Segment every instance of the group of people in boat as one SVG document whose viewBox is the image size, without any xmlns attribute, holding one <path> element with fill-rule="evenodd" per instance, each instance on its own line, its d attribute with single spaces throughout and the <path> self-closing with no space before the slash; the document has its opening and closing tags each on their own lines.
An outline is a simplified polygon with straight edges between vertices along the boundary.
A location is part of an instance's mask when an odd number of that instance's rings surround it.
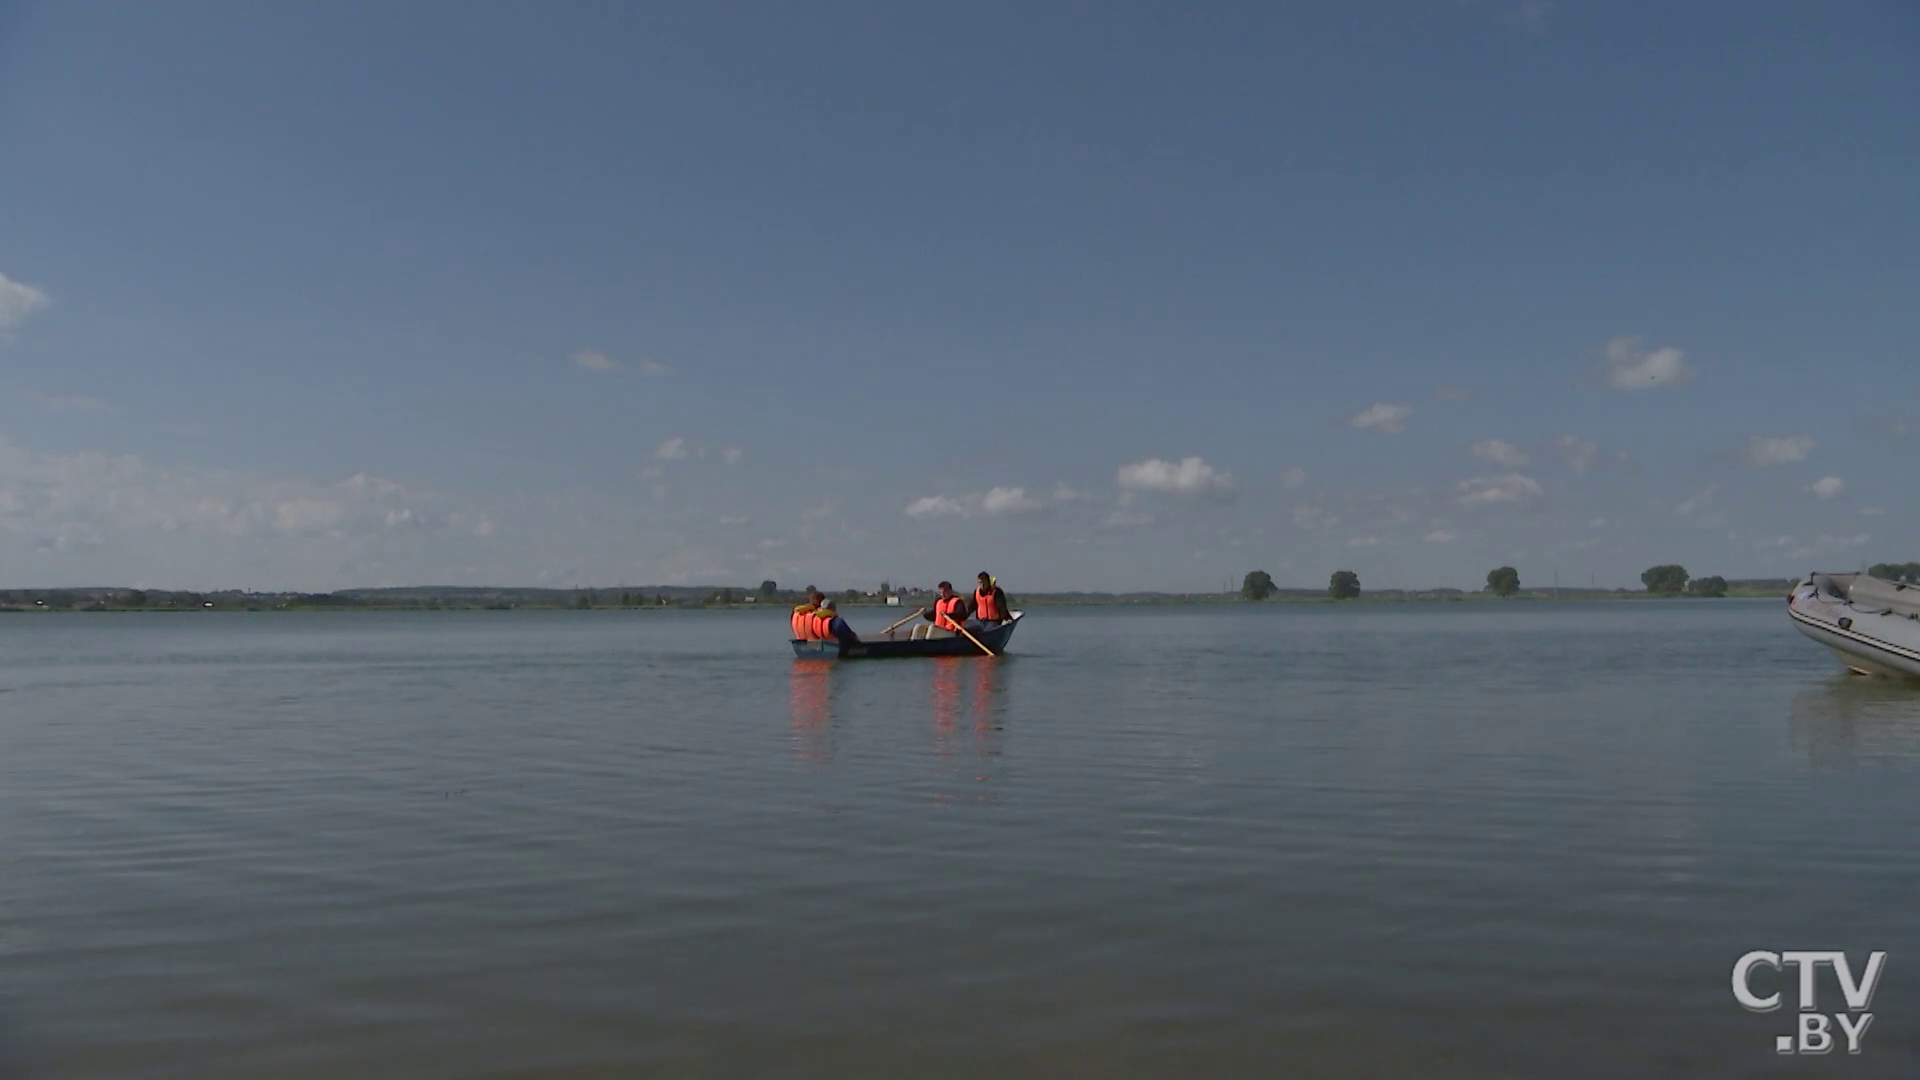
<svg viewBox="0 0 1920 1080">
<path fill-rule="evenodd" d="M 977 575 L 978 586 L 970 595 L 956 592 L 950 581 L 938 583 L 936 598 L 932 606 L 921 613 L 928 626 L 917 628 L 913 637 L 951 636 L 964 630 L 973 634 L 1010 620 L 1010 602 L 991 574 L 983 571 Z M 839 614 L 834 601 L 816 588 L 808 587 L 806 602 L 796 606 L 792 613 L 792 629 L 795 640 L 831 640 L 846 643 L 859 642 L 858 636 Z"/>
</svg>

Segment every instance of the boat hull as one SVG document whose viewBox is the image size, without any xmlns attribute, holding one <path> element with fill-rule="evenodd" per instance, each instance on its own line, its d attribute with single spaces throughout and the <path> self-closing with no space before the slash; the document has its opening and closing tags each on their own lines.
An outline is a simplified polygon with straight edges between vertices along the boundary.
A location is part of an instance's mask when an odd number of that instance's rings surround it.
<svg viewBox="0 0 1920 1080">
<path fill-rule="evenodd" d="M 953 656 L 985 656 L 980 648 L 965 636 L 957 634 L 932 638 L 912 639 L 881 638 L 846 644 L 830 641 L 789 639 L 796 657 L 804 659 L 864 659 Z M 1010 621 L 988 630 L 973 632 L 973 636 L 996 655 L 1003 653 L 1023 614 L 1015 611 Z"/>
<path fill-rule="evenodd" d="M 1831 650 L 1847 669 L 1862 675 L 1920 681 L 1920 614 L 1879 604 L 1856 604 L 1846 599 L 1854 575 L 1810 575 L 1797 584 L 1789 599 L 1789 614 L 1798 631 Z"/>
</svg>

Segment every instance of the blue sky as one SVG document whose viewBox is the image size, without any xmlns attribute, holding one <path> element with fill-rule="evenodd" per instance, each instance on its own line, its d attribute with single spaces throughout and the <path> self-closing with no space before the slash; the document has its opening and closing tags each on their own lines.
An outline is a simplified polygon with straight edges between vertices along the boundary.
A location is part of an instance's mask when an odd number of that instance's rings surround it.
<svg viewBox="0 0 1920 1080">
<path fill-rule="evenodd" d="M 1529 583 L 1633 584 L 1655 562 L 1733 578 L 1920 557 L 1920 505 L 1909 494 L 1920 437 L 1920 202 L 1920 10 L 1910 5 L 1459 3 L 1390 5 L 815 5 L 14 3 L 0 11 L 0 585 L 325 588 L 381 584 L 926 583 L 992 569 L 1010 589 L 1214 589 L 1256 567 L 1308 587 L 1347 567 L 1372 586 L 1475 586 L 1507 562 Z"/>
</svg>

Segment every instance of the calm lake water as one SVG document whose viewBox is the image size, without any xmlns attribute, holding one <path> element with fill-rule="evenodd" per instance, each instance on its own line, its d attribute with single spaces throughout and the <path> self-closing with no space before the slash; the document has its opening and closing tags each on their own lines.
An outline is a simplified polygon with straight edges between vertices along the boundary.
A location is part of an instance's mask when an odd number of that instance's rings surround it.
<svg viewBox="0 0 1920 1080">
<path fill-rule="evenodd" d="M 0 616 L 0 1075 L 12 1077 L 1537 1077 L 1920 1076 L 1920 689 L 1856 679 L 1791 628 L 1780 600 L 1034 611 L 1004 659 L 794 662 L 781 613 L 537 613 L 66 615 Z M 1889 952 L 1860 1056 L 1777 1057 L 1773 1038 L 1793 1030 L 1794 980 L 1762 971 L 1756 989 L 1784 988 L 1780 1013 L 1748 1014 L 1731 997 L 1731 965 L 1749 949 Z M 1819 1008 L 1845 1008 L 1828 971 Z M 862 631 L 892 620 L 856 611 Z"/>
</svg>

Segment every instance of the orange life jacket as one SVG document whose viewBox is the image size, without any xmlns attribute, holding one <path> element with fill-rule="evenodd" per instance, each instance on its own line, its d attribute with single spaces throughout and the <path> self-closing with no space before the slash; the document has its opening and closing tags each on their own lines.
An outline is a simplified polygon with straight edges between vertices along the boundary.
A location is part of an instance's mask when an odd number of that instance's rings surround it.
<svg viewBox="0 0 1920 1080">
<path fill-rule="evenodd" d="M 792 617 L 792 626 L 795 638 L 801 640 L 828 640 L 832 638 L 830 627 L 832 613 L 826 613 L 810 604 L 795 607 Z"/>
<path fill-rule="evenodd" d="M 976 617 L 983 622 L 991 622 L 1003 620 L 1006 616 L 998 607 L 996 596 L 993 587 L 989 586 L 986 590 L 976 590 L 974 596 Z"/>
<path fill-rule="evenodd" d="M 935 615 L 934 626 L 952 631 L 958 631 L 960 624 L 954 617 L 961 609 L 965 599 L 957 594 L 950 598 L 937 600 L 934 606 Z"/>
</svg>

